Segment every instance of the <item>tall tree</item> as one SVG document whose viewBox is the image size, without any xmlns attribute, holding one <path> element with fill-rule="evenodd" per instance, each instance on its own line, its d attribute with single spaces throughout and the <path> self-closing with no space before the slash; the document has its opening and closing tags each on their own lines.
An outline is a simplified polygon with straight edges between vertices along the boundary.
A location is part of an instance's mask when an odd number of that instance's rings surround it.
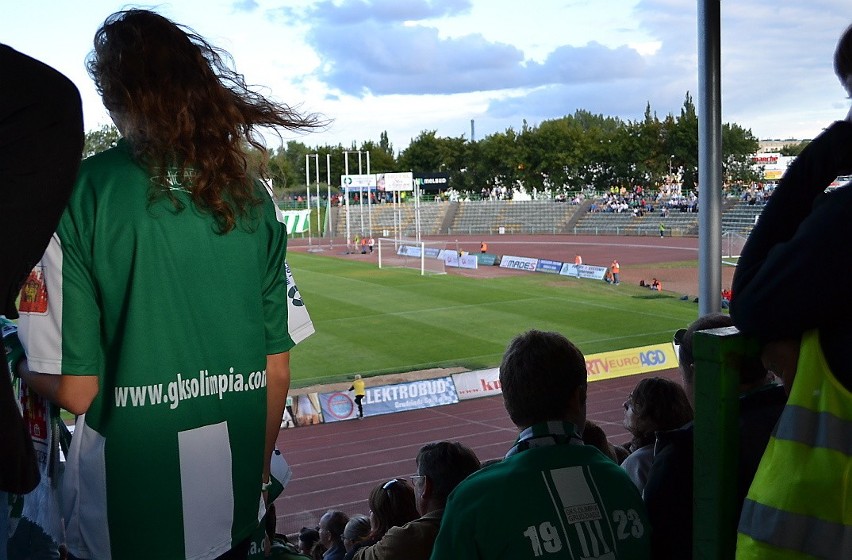
<svg viewBox="0 0 852 560">
<path fill-rule="evenodd" d="M 86 158 L 113 147 L 116 145 L 121 136 L 118 130 L 112 123 L 108 125 L 104 125 L 99 129 L 92 130 L 85 133 L 84 142 L 83 158 Z"/>
</svg>

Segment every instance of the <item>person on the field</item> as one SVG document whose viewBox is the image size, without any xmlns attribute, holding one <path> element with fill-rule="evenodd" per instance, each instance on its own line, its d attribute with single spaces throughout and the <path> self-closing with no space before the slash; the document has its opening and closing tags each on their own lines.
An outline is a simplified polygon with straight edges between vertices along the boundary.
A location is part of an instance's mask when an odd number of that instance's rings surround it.
<svg viewBox="0 0 852 560">
<path fill-rule="evenodd" d="M 353 398 L 358 409 L 358 419 L 363 418 L 363 406 L 362 401 L 366 394 L 365 388 L 365 384 L 360 374 L 356 374 L 353 382 L 348 391 L 354 391 L 355 398 Z"/>
<path fill-rule="evenodd" d="M 613 284 L 617 286 L 620 282 L 620 266 L 617 260 L 614 259 L 610 266 L 610 270 Z"/>
<path fill-rule="evenodd" d="M 650 527 L 639 492 L 621 468 L 597 448 L 583 443 L 579 433 L 586 420 L 587 372 L 584 356 L 569 340 L 555 332 L 530 331 L 515 337 L 504 355 L 499 374 L 504 404 L 511 419 L 520 431 L 518 438 L 503 460 L 473 474 L 456 487 L 448 500 L 431 559 L 438 560 L 454 558 L 499 560 L 503 559 L 520 560 L 542 558 L 563 559 L 600 558 L 641 560 L 649 558 Z M 608 527 L 621 527 L 616 532 Z"/>
<path fill-rule="evenodd" d="M 263 509 L 263 493 L 269 488 L 272 448 L 279 431 L 290 379 L 289 351 L 311 324 L 288 325 L 287 230 L 245 147 L 263 148 L 255 129 L 266 126 L 295 130 L 318 125 L 316 117 L 305 117 L 248 89 L 240 75 L 226 65 L 222 53 L 196 34 L 151 11 L 134 9 L 111 14 L 97 32 L 87 67 L 123 139 L 116 146 L 82 163 L 74 190 L 56 233 L 34 275 L 46 288 L 45 308 L 25 312 L 29 290 L 22 295 L 20 331 L 30 370 L 23 376 L 30 387 L 78 416 L 65 470 L 63 491 L 68 552 L 76 558 L 244 558 Z"/>
</svg>

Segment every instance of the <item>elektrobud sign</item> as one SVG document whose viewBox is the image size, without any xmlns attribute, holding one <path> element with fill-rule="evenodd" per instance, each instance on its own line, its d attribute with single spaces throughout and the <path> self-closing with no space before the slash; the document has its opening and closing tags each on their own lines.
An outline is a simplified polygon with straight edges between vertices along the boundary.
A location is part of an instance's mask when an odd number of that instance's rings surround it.
<svg viewBox="0 0 852 560">
<path fill-rule="evenodd" d="M 365 396 L 362 402 L 365 417 L 456 403 L 459 399 L 452 377 L 447 377 L 389 385 L 367 387 Z M 337 391 L 329 393 L 320 393 L 319 398 L 320 404 L 325 422 L 333 422 L 355 418 L 356 412 L 350 392 Z"/>
</svg>

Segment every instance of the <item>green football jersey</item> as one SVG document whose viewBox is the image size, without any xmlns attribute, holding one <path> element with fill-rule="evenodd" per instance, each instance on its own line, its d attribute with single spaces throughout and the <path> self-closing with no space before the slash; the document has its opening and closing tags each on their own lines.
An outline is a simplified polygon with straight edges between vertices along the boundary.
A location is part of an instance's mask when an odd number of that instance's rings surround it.
<svg viewBox="0 0 852 560">
<path fill-rule="evenodd" d="M 566 426 L 565 431 L 557 427 L 556 442 L 552 437 L 542 445 L 532 444 L 515 453 L 511 452 L 504 460 L 471 475 L 452 492 L 448 501 L 431 558 L 435 560 L 470 559 L 497 559 L 645 560 L 650 558 L 650 529 L 644 504 L 636 488 L 622 469 L 595 448 L 570 435 L 575 431 L 572 425 L 550 422 L 532 428 Z"/>
<path fill-rule="evenodd" d="M 290 350 L 294 343 L 288 331 L 287 273 L 285 260 L 287 233 L 269 196 L 258 183 L 257 196 L 263 202 L 239 220 L 236 229 L 220 235 L 210 214 L 197 209 L 178 177 L 169 177 L 170 194 L 184 207 L 179 212 L 168 198 L 149 200 L 150 174 L 135 162 L 123 141 L 117 147 L 83 161 L 71 199 L 48 250 L 22 290 L 20 332 L 32 370 L 44 373 L 98 376 L 100 391 L 86 414 L 78 418 L 66 468 L 63 494 L 68 550 L 77 557 L 102 560 L 132 558 L 214 558 L 249 536 L 258 524 L 265 430 L 266 398 L 266 356 Z"/>
</svg>

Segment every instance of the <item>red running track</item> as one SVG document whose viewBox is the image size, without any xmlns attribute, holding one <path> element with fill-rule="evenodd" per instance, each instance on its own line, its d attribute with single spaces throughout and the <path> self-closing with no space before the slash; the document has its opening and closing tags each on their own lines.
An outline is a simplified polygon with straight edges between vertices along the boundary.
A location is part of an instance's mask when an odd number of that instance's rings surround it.
<svg viewBox="0 0 852 560">
<path fill-rule="evenodd" d="M 514 441 L 517 431 L 507 416 L 500 395 L 465 401 L 452 405 L 384 415 L 349 421 L 282 430 L 276 442 L 293 470 L 293 478 L 282 496 L 275 502 L 278 532 L 289 534 L 297 533 L 302 526 L 315 527 L 323 513 L 330 509 L 339 509 L 350 515 L 357 513 L 369 514 L 367 499 L 373 487 L 392 478 L 408 476 L 416 472 L 415 457 L 420 447 L 428 442 L 442 440 L 459 441 L 472 448 L 482 461 L 502 457 Z M 656 375 L 678 380 L 677 369 L 667 371 L 593 382 L 589 384 L 587 417 L 601 425 L 612 443 L 625 443 L 630 437 L 622 426 L 624 400 L 641 378 Z"/>
</svg>

